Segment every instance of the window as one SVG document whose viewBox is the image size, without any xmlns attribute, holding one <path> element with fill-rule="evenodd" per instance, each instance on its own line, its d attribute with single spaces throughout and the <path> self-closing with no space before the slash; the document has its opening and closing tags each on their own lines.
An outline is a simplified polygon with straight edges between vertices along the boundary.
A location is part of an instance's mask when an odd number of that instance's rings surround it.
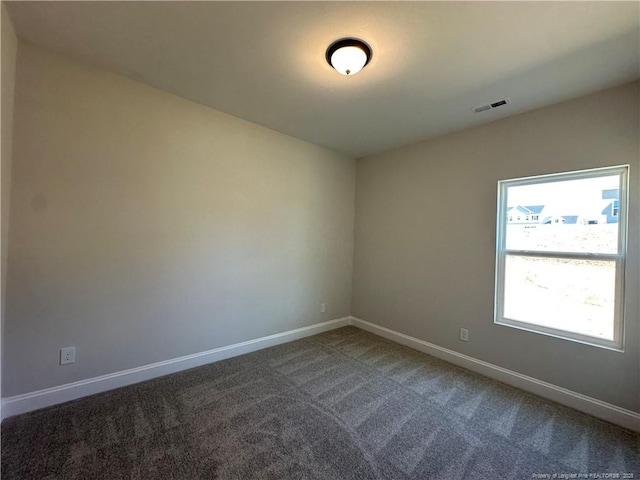
<svg viewBox="0 0 640 480">
<path fill-rule="evenodd" d="M 618 350 L 622 350 L 623 293 L 626 247 L 626 218 L 628 165 L 502 181 L 498 182 L 498 209 L 495 306 L 495 323 Z M 505 212 L 516 205 L 539 205 L 541 222 L 528 225 L 504 222 Z M 607 215 L 607 204 L 612 205 L 611 200 L 604 199 L 604 191 L 615 191 L 617 196 L 615 215 Z"/>
</svg>

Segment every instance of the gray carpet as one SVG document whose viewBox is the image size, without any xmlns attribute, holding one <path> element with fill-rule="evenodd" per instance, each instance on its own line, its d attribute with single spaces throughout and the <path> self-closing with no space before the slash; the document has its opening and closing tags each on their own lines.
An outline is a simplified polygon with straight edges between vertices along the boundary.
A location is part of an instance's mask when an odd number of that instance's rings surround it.
<svg viewBox="0 0 640 480">
<path fill-rule="evenodd" d="M 640 474 L 640 435 L 493 381 L 350 326 L 302 340 L 5 420 L 2 425 L 2 479 L 281 479 L 533 479 L 538 475 L 605 474 Z"/>
</svg>

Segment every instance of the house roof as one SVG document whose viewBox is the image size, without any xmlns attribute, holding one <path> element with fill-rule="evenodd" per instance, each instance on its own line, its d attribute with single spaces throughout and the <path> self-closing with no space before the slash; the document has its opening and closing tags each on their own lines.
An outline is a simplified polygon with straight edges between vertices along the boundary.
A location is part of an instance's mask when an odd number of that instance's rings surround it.
<svg viewBox="0 0 640 480">
<path fill-rule="evenodd" d="M 541 223 L 544 224 L 550 223 L 554 219 L 560 219 L 560 218 L 564 219 L 564 223 L 567 224 L 576 224 L 579 217 L 578 215 L 551 215 L 553 216 L 548 216 L 544 217 Z"/>
<path fill-rule="evenodd" d="M 640 78 L 640 2 L 268 2 L 93 2 L 71 1 L 31 2 L 7 1 L 6 6 L 19 38 L 47 49 L 114 72 L 193 101 L 353 157 L 361 157 L 630 82 Z M 371 61 L 360 74 L 348 78 L 331 69 L 324 57 L 329 44 L 343 37 L 360 37 L 373 48 Z M 474 107 L 498 101 L 508 95 L 511 103 L 496 109 L 475 113 Z"/>
<path fill-rule="evenodd" d="M 544 208 L 546 206 L 542 205 L 534 205 L 532 206 L 528 206 L 524 207 L 526 208 L 533 214 L 540 214 Z"/>
<path fill-rule="evenodd" d="M 541 213 L 544 208 L 544 205 L 541 205 L 527 206 L 518 205 L 514 207 L 508 207 L 507 210 L 508 211 L 515 209 L 521 213 L 526 215 L 537 214 Z"/>
<path fill-rule="evenodd" d="M 617 188 L 613 189 L 606 189 L 602 191 L 602 199 L 618 199 L 619 197 L 619 190 L 620 189 Z"/>
</svg>

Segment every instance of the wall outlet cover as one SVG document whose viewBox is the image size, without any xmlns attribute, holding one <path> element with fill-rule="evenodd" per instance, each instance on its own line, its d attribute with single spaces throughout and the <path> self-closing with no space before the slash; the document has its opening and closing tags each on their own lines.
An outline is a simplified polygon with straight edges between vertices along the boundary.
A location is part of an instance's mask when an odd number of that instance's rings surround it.
<svg viewBox="0 0 640 480">
<path fill-rule="evenodd" d="M 460 340 L 463 341 L 468 342 L 468 337 L 469 333 L 468 329 L 462 328 L 460 328 Z"/>
<path fill-rule="evenodd" d="M 65 347 L 60 350 L 60 365 L 70 364 L 75 362 L 75 347 Z"/>
</svg>

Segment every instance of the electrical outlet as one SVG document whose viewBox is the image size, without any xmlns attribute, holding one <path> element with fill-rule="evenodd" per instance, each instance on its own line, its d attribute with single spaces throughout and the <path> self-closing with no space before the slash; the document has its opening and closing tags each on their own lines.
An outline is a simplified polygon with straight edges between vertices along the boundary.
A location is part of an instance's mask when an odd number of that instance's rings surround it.
<svg viewBox="0 0 640 480">
<path fill-rule="evenodd" d="M 75 362 L 75 347 L 65 347 L 60 350 L 60 365 L 70 364 Z"/>
<path fill-rule="evenodd" d="M 326 311 L 326 304 L 324 303 L 322 303 L 320 307 L 320 311 L 321 313 L 325 313 Z"/>
<path fill-rule="evenodd" d="M 460 334 L 459 336 L 461 341 L 463 341 L 468 342 L 469 338 L 469 333 L 468 329 L 462 328 L 460 328 Z"/>
</svg>

